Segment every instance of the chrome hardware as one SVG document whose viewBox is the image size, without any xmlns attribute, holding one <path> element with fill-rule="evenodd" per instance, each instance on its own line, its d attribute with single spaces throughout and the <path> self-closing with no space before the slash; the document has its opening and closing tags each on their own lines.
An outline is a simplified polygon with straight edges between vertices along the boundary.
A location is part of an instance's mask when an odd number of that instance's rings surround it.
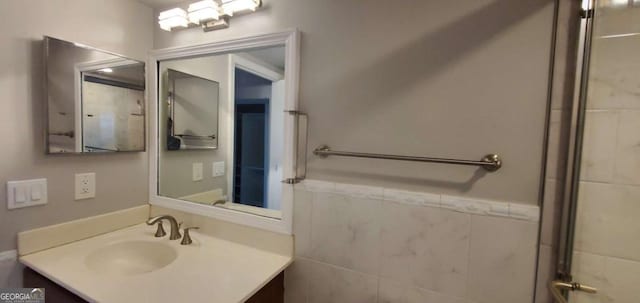
<svg viewBox="0 0 640 303">
<path fill-rule="evenodd" d="M 293 185 L 299 183 L 306 178 L 306 167 L 308 128 L 308 115 L 305 113 L 298 110 L 283 110 L 287 113 L 295 118 L 295 139 L 294 143 L 295 149 L 295 176 L 282 180 L 282 183 Z M 300 130 L 304 125 L 304 131 Z M 304 162 L 300 166 L 300 161 Z M 304 120 L 304 124 L 300 122 Z"/>
<path fill-rule="evenodd" d="M 295 178 L 288 178 L 283 180 L 282 183 L 289 184 L 297 184 L 304 180 L 304 178 L 297 177 Z"/>
<path fill-rule="evenodd" d="M 597 289 L 593 287 L 588 286 L 575 282 L 565 282 L 556 280 L 549 283 L 549 288 L 554 298 L 557 303 L 568 303 L 566 299 L 562 293 L 563 290 L 572 291 L 580 291 L 593 294 L 597 293 Z"/>
<path fill-rule="evenodd" d="M 225 204 L 227 201 L 223 199 L 221 199 L 216 201 L 211 205 L 214 206 L 222 204 Z"/>
<path fill-rule="evenodd" d="M 51 132 L 50 131 L 49 136 L 65 136 L 70 138 L 74 138 L 74 131 L 72 130 L 73 131 L 63 132 Z"/>
<path fill-rule="evenodd" d="M 592 9 L 581 9 L 580 12 L 580 17 L 584 19 L 593 18 L 594 14 L 594 10 Z"/>
<path fill-rule="evenodd" d="M 437 158 L 425 157 L 407 156 L 383 154 L 362 153 L 356 152 L 334 151 L 327 146 L 323 145 L 315 149 L 313 153 L 318 156 L 325 158 L 331 155 L 337 156 L 365 158 L 382 159 L 408 161 L 421 162 L 440 163 L 473 166 L 479 166 L 490 172 L 494 172 L 501 168 L 502 164 L 502 161 L 499 155 L 495 154 L 491 154 L 484 156 L 480 161 L 455 159 Z"/>
<path fill-rule="evenodd" d="M 163 227 L 162 221 L 158 221 L 157 224 L 157 229 L 155 234 L 153 235 L 156 237 L 162 237 L 166 235 L 166 233 Z"/>
<path fill-rule="evenodd" d="M 175 240 L 181 238 L 181 235 L 179 229 L 179 225 L 177 221 L 173 216 L 167 215 L 161 215 L 151 218 L 149 218 L 146 222 L 147 225 L 152 225 L 156 223 L 163 221 L 161 220 L 165 220 L 169 221 L 171 228 L 169 240 Z"/>
<path fill-rule="evenodd" d="M 189 227 L 183 229 L 184 236 L 183 237 L 180 244 L 183 245 L 188 245 L 192 243 L 193 242 L 190 236 L 189 230 L 194 229 L 199 229 L 199 227 Z"/>
</svg>

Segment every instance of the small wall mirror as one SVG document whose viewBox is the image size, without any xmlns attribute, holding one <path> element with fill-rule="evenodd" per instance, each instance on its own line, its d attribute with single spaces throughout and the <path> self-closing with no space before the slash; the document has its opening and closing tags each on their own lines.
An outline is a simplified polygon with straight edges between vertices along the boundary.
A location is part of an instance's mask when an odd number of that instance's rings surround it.
<svg viewBox="0 0 640 303">
<path fill-rule="evenodd" d="M 93 153 L 145 151 L 145 63 L 79 44 L 50 37 L 44 37 L 46 69 L 47 118 L 46 139 L 48 153 Z"/>
<path fill-rule="evenodd" d="M 167 135 L 166 150 L 199 149 L 217 149 L 219 92 L 220 86 L 217 81 L 168 68 L 166 74 L 167 79 L 165 96 L 167 101 L 166 131 Z M 177 69 L 181 68 L 178 63 Z"/>
<path fill-rule="evenodd" d="M 226 42 L 187 47 L 177 50 L 157 50 L 149 65 L 154 67 L 157 86 L 157 105 L 156 122 L 152 125 L 157 143 L 151 148 L 158 160 L 151 162 L 152 173 L 156 174 L 152 184 L 151 203 L 253 225 L 270 226 L 274 230 L 290 232 L 290 221 L 292 186 L 282 182 L 295 174 L 293 117 L 284 110 L 296 110 L 295 90 L 297 86 L 297 32 L 293 31 Z M 251 218 L 235 214 L 251 214 Z"/>
</svg>

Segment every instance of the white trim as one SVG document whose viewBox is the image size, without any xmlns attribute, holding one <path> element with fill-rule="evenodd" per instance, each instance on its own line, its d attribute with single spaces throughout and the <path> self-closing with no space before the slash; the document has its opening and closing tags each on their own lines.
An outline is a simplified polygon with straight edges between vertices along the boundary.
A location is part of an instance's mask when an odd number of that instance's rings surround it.
<svg viewBox="0 0 640 303">
<path fill-rule="evenodd" d="M 211 55 L 234 52 L 255 48 L 285 45 L 285 108 L 289 110 L 298 110 L 299 43 L 299 33 L 297 29 L 236 39 L 218 42 L 179 47 L 175 47 L 150 51 L 147 63 L 147 84 L 149 96 L 149 159 L 149 194 L 150 204 L 196 214 L 285 234 L 292 234 L 293 196 L 293 185 L 283 184 L 281 209 L 282 215 L 281 220 L 215 207 L 159 196 L 157 192 L 158 184 L 158 94 L 158 61 Z M 294 137 L 295 133 L 293 119 L 286 119 L 285 126 L 283 173 L 284 178 L 293 178 L 295 174 L 295 154 Z"/>
<path fill-rule="evenodd" d="M 298 185 L 298 189 L 303 189 L 309 192 L 340 194 L 351 197 L 390 201 L 391 202 L 405 204 L 447 209 L 449 210 L 476 215 L 508 218 L 534 222 L 540 221 L 540 209 L 538 206 L 468 197 L 464 197 L 433 193 L 408 191 L 399 189 L 370 186 L 349 184 L 307 179 Z"/>
</svg>

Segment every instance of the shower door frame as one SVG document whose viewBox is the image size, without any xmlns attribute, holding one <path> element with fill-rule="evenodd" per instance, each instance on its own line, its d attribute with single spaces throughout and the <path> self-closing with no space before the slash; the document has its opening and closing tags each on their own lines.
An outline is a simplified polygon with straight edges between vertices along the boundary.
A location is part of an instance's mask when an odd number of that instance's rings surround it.
<svg viewBox="0 0 640 303">
<path fill-rule="evenodd" d="M 565 183 L 565 188 L 561 216 L 557 254 L 556 274 L 555 279 L 567 282 L 572 281 L 571 270 L 572 260 L 578 197 L 583 143 L 590 64 L 595 12 L 595 0 L 581 0 L 582 4 L 579 29 L 578 48 L 576 62 L 576 76 L 573 103 L 571 109 L 571 117 Z"/>
</svg>

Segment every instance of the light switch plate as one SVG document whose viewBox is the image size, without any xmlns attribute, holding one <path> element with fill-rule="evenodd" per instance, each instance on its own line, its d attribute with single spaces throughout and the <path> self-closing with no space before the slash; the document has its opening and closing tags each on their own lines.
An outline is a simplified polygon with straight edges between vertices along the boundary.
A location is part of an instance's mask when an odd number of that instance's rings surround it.
<svg viewBox="0 0 640 303">
<path fill-rule="evenodd" d="M 47 195 L 47 179 L 32 179 L 34 180 L 11 181 L 7 182 L 7 205 L 8 209 L 13 209 L 32 206 L 45 204 L 48 202 Z"/>
<path fill-rule="evenodd" d="M 199 162 L 197 163 L 193 163 L 192 166 L 192 180 L 195 181 L 199 181 L 203 180 L 203 163 Z"/>
<path fill-rule="evenodd" d="M 75 200 L 79 200 L 93 198 L 95 197 L 95 187 L 96 189 L 95 173 L 82 173 L 80 174 L 75 174 Z"/>
<path fill-rule="evenodd" d="M 225 163 L 224 161 L 221 161 L 217 162 L 213 162 L 212 167 L 212 175 L 213 177 L 217 177 L 224 176 L 225 172 Z"/>
</svg>

